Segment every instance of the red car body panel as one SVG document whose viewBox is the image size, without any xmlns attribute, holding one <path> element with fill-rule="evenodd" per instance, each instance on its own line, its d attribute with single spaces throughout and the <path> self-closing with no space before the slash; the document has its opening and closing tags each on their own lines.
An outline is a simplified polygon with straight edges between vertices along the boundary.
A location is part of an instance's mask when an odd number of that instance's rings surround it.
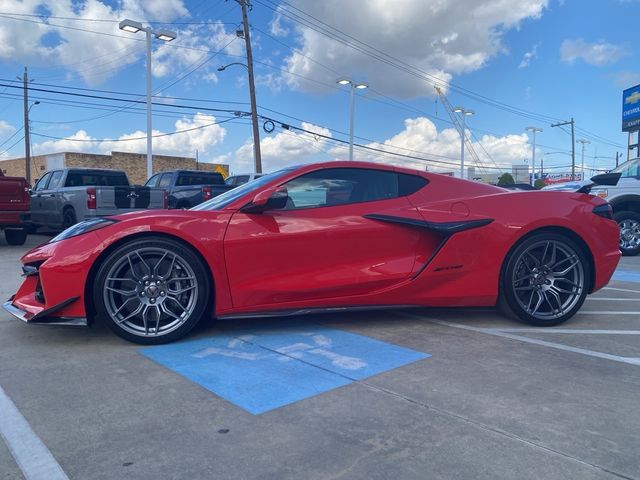
<svg viewBox="0 0 640 480">
<path fill-rule="evenodd" d="M 112 217 L 119 222 L 95 231 L 37 247 L 21 258 L 24 265 L 38 265 L 38 275 L 28 276 L 12 300 L 12 305 L 25 313 L 25 321 L 44 313 L 53 318 L 86 317 L 89 302 L 85 294 L 101 258 L 117 243 L 135 235 L 160 234 L 178 238 L 192 247 L 209 267 L 214 284 L 214 314 L 219 316 L 257 314 L 311 308 L 377 306 L 492 306 L 496 304 L 502 265 L 512 247 L 526 235 L 542 228 L 556 228 L 571 233 L 588 248 L 594 269 L 593 291 L 603 287 L 610 279 L 620 258 L 617 223 L 593 213 L 594 207 L 607 203 L 600 198 L 584 194 L 557 192 L 515 192 L 441 175 L 359 162 L 333 162 L 300 167 L 229 204 L 223 211 L 158 211 L 138 212 Z M 273 210 L 259 214 L 239 212 L 256 194 L 313 170 L 338 167 L 361 167 L 396 171 L 425 177 L 430 183 L 412 195 L 392 199 L 295 210 Z M 478 226 L 446 236 L 431 229 L 430 225 L 472 222 Z M 39 302 L 36 293 L 39 280 L 46 303 Z"/>
</svg>

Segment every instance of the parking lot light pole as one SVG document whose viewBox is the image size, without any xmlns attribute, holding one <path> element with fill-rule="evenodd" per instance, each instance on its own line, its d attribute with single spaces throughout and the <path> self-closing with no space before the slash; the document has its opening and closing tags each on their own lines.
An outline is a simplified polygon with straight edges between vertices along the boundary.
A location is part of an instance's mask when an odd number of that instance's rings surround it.
<svg viewBox="0 0 640 480">
<path fill-rule="evenodd" d="M 336 82 L 341 85 L 350 85 L 350 118 L 349 141 L 349 160 L 352 161 L 353 159 L 354 135 L 354 121 L 355 99 L 355 89 L 363 90 L 368 88 L 368 84 L 364 83 L 358 83 L 348 79 L 344 78 L 337 80 Z"/>
<path fill-rule="evenodd" d="M 536 144 L 536 132 L 542 132 L 543 130 L 539 128 L 535 127 L 526 127 L 526 131 L 528 131 L 532 133 L 533 140 L 532 145 L 532 168 L 531 185 L 534 186 L 535 184 L 535 166 Z"/>
<path fill-rule="evenodd" d="M 460 178 L 465 179 L 464 166 L 464 157 L 466 133 L 465 130 L 465 117 L 470 116 L 475 114 L 475 111 L 461 107 L 454 107 L 453 112 L 460 114 L 462 127 L 460 135 L 461 137 L 461 153 Z"/>
<path fill-rule="evenodd" d="M 119 23 L 119 28 L 124 31 L 131 33 L 144 32 L 146 36 L 146 86 L 147 120 L 147 178 L 150 178 L 153 174 L 152 132 L 152 97 L 151 48 L 152 36 L 165 42 L 170 42 L 178 36 L 175 32 L 163 29 L 158 30 L 154 30 L 149 27 L 144 27 L 141 23 L 126 18 Z"/>
<path fill-rule="evenodd" d="M 576 141 L 582 144 L 581 155 L 581 176 L 582 176 L 581 180 L 584 181 L 585 179 L 585 165 L 584 161 L 585 147 L 586 144 L 590 144 L 591 142 L 585 139 L 580 139 Z"/>
</svg>

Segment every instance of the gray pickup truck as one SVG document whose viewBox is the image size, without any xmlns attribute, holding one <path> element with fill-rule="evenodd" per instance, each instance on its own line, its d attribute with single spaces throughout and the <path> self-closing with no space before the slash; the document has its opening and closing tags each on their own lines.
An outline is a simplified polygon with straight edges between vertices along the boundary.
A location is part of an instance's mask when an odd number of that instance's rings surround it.
<svg viewBox="0 0 640 480">
<path fill-rule="evenodd" d="M 164 190 L 142 186 L 131 186 L 125 172 L 116 170 L 76 168 L 50 170 L 39 179 L 31 192 L 31 220 L 34 225 L 57 229 L 65 229 L 78 222 L 87 218 L 112 215 L 143 209 L 159 209 L 166 208 Z"/>
</svg>

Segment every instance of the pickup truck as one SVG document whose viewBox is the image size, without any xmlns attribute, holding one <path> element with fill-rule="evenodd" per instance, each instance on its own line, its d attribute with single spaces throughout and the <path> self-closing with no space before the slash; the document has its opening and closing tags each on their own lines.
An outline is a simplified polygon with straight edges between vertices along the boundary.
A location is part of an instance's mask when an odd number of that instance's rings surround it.
<svg viewBox="0 0 640 480">
<path fill-rule="evenodd" d="M 0 169 L 0 229 L 4 231 L 6 242 L 10 245 L 21 245 L 25 243 L 27 237 L 28 223 L 30 217 L 29 208 L 30 201 L 29 194 L 29 186 L 26 180 L 20 177 L 6 177 Z"/>
<path fill-rule="evenodd" d="M 113 215 L 144 209 L 159 209 L 166 208 L 164 190 L 139 186 L 131 186 L 124 171 L 104 169 L 69 168 L 53 170 L 46 173 L 39 179 L 31 192 L 31 221 L 37 226 L 43 226 L 54 229 L 65 229 L 84 219 L 95 217 Z"/>
<path fill-rule="evenodd" d="M 238 174 L 228 177 L 225 181 L 226 184 L 236 187 L 244 184 L 259 178 L 265 174 L 259 173 L 248 173 L 244 174 Z"/>
<path fill-rule="evenodd" d="M 610 172 L 621 174 L 616 186 L 593 186 L 590 193 L 598 196 L 608 201 L 613 210 L 613 218 L 618 224 L 620 228 L 620 250 L 624 256 L 634 256 L 640 253 L 640 158 L 628 160 Z M 582 182 L 572 182 L 545 187 L 544 190 L 576 191 L 589 182 L 585 181 Z"/>
<path fill-rule="evenodd" d="M 150 187 L 156 187 L 164 189 L 167 195 L 167 200 L 168 208 L 181 209 L 190 208 L 212 198 L 235 187 L 226 185 L 223 177 L 220 173 L 212 172 L 185 170 L 176 170 L 159 173 L 153 176 L 146 182 L 145 186 Z"/>
</svg>

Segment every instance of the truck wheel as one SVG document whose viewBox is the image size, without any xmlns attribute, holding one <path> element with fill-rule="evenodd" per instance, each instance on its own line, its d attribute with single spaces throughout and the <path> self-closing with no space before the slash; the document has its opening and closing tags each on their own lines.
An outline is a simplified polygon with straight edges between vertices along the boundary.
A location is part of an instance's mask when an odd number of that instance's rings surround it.
<svg viewBox="0 0 640 480">
<path fill-rule="evenodd" d="M 16 246 L 24 244 L 26 240 L 27 236 L 27 229 L 5 229 L 5 237 L 7 244 Z"/>
<path fill-rule="evenodd" d="M 613 218 L 618 223 L 620 230 L 620 249 L 623 256 L 634 256 L 640 253 L 640 214 L 630 211 L 622 211 L 614 214 Z"/>
<path fill-rule="evenodd" d="M 62 229 L 66 229 L 72 226 L 77 223 L 75 212 L 72 208 L 68 208 L 63 211 L 63 216 Z"/>
</svg>

